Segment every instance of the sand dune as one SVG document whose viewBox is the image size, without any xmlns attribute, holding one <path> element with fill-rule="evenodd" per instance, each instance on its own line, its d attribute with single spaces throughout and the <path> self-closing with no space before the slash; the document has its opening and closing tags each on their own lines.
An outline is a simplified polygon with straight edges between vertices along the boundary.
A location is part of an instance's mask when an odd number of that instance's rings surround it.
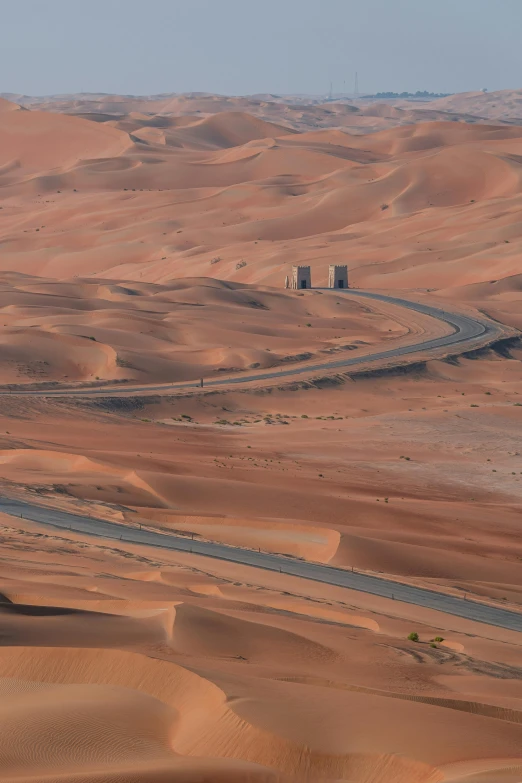
<svg viewBox="0 0 522 783">
<path fill-rule="evenodd" d="M 353 268 L 352 283 L 356 286 L 456 290 L 469 300 L 465 287 L 514 276 L 520 240 L 516 225 L 521 188 L 519 159 L 522 147 L 520 126 L 437 121 L 397 126 L 368 136 L 353 136 L 340 129 L 296 131 L 289 125 L 246 113 L 235 105 L 235 110 L 173 117 L 132 112 L 115 122 L 96 122 L 46 111 L 16 110 L 1 113 L 0 132 L 4 134 L 3 184 L 6 197 L 2 211 L 2 270 L 19 270 L 22 257 L 24 272 L 64 279 L 89 276 L 166 283 L 174 277 L 213 276 L 245 282 L 281 285 L 293 262 L 310 264 L 323 283 L 327 262 L 347 262 Z M 395 113 L 399 108 L 361 108 L 367 115 Z M 32 145 L 36 133 L 42 143 Z M 212 99 L 214 109 L 223 104 Z"/>
<path fill-rule="evenodd" d="M 25 179 L 28 173 L 45 170 L 50 173 L 57 168 L 64 170 L 84 159 L 119 155 L 131 146 L 130 139 L 122 132 L 108 126 L 95 124 L 81 119 L 40 112 L 13 110 L 8 105 L 8 111 L 2 111 L 2 119 L 0 123 L 0 168 L 14 167 L 24 169 Z"/>
<path fill-rule="evenodd" d="M 424 695 L 419 696 L 410 688 L 398 693 L 397 682 L 410 679 L 417 670 L 414 645 L 404 641 L 404 621 L 386 619 L 379 649 L 371 641 L 381 622 L 379 611 L 358 619 L 342 609 L 334 588 L 328 604 L 314 603 L 309 617 L 303 599 L 280 596 L 276 589 L 248 584 L 252 578 L 264 580 L 264 573 L 251 572 L 242 585 L 225 567 L 222 576 L 204 575 L 198 562 L 171 563 L 149 571 L 137 552 L 110 550 L 95 543 L 69 542 L 68 566 L 50 563 L 46 575 L 75 604 L 69 581 L 93 585 L 92 577 L 84 576 L 87 561 L 111 571 L 94 579 L 101 599 L 94 593 L 91 600 L 115 608 L 114 593 L 125 612 L 124 592 L 132 596 L 132 585 L 154 584 L 163 591 L 164 607 L 175 605 L 161 645 L 153 622 L 159 615 L 139 617 L 140 601 L 135 600 L 136 618 L 53 609 L 40 593 L 41 569 L 60 540 L 39 538 L 28 528 L 34 559 L 32 569 L 11 564 L 39 604 L 2 609 L 0 624 L 16 616 L 25 619 L 25 638 L 5 639 L 0 652 L 2 675 L 0 679 L 3 771 L 7 780 L 158 781 L 210 781 L 326 780 L 429 781 L 441 779 L 443 769 L 455 780 L 464 757 L 470 771 L 488 768 L 497 774 L 504 768 L 515 767 L 521 730 L 514 709 L 495 707 L 487 675 L 474 675 L 468 683 L 461 673 L 466 658 L 457 654 L 421 665 Z M 186 588 L 197 581 L 224 585 L 224 592 L 203 592 L 188 601 Z M 98 649 L 89 649 L 77 634 L 79 618 L 87 617 Z M 20 534 L 4 531 L 3 548 L 11 546 Z M 497 640 L 494 655 L 502 659 L 510 647 Z M 125 622 L 141 629 L 141 636 L 125 636 Z M 75 638 L 75 648 L 64 647 L 64 632 Z M 350 660 L 351 682 L 342 675 Z M 421 632 L 429 639 L 435 631 L 428 626 Z M 118 649 L 110 649 L 112 637 L 119 637 Z M 134 558 L 134 572 L 130 575 L 127 557 Z M 303 589 L 294 579 L 289 592 Z M 449 740 L 457 733 L 458 745 Z M 436 683 L 443 675 L 446 685 Z"/>
<path fill-rule="evenodd" d="M 522 601 L 520 394 L 522 349 L 517 338 L 482 350 L 390 371 L 243 389 L 206 389 L 189 394 L 117 395 L 127 381 L 141 384 L 229 376 L 373 351 L 440 335 L 445 328 L 418 313 L 325 291 L 285 291 L 283 283 L 293 263 L 310 264 L 315 286 L 326 286 L 329 263 L 348 264 L 351 286 L 398 291 L 406 297 L 489 316 L 522 330 L 520 256 L 522 128 L 514 123 L 517 94 L 499 96 L 499 112 L 482 93 L 424 103 L 306 100 L 298 96 L 59 96 L 36 100 L 16 95 L 0 101 L 0 384 L 4 390 L 62 388 L 61 397 L 4 394 L 0 411 L 0 492 L 40 504 L 158 530 L 353 568 L 519 611 Z M 105 540 L 0 515 L 0 766 L 6 783 L 276 783 L 439 783 L 518 783 L 522 770 L 520 634 L 395 601 L 199 556 Z M 67 395 L 67 388 L 94 384 L 112 391 L 85 399 Z"/>
<path fill-rule="evenodd" d="M 408 124 L 430 120 L 445 120 L 477 123 L 492 120 L 509 123 L 520 119 L 520 90 L 505 90 L 489 93 L 465 93 L 434 100 L 422 100 L 388 99 L 375 103 L 371 96 L 350 99 L 346 98 L 325 102 L 324 96 L 278 95 L 225 96 L 201 93 L 167 94 L 152 96 L 126 96 L 94 94 L 35 97 L 4 93 L 4 97 L 29 108 L 88 116 L 94 119 L 104 116 L 114 118 L 134 113 L 174 117 L 182 117 L 199 114 L 209 116 L 221 112 L 248 112 L 268 121 L 286 123 L 299 130 L 313 127 L 344 127 L 355 133 L 366 133 L 400 124 Z"/>
<path fill-rule="evenodd" d="M 522 90 L 502 90 L 487 93 L 481 92 L 462 93 L 434 100 L 430 105 L 434 108 L 455 112 L 468 112 L 480 117 L 511 120 L 517 122 L 522 118 Z"/>
<path fill-rule="evenodd" d="M 0 113 L 2 113 L 14 111 L 21 110 L 21 107 L 17 104 L 7 100 L 3 98 L 0 98 Z"/>
<path fill-rule="evenodd" d="M 181 139 L 186 138 L 189 144 L 199 143 L 202 148 L 226 148 L 239 146 L 247 143 L 255 139 L 270 138 L 287 134 L 296 133 L 292 129 L 259 120 L 246 113 L 237 112 L 218 114 L 198 121 L 190 125 L 185 125 L 183 135 L 180 130 L 174 138 Z"/>
<path fill-rule="evenodd" d="M 93 382 L 116 380 L 173 381 L 309 361 L 316 357 L 345 350 L 361 351 L 362 347 L 394 339 L 407 333 L 405 329 L 384 314 L 368 314 L 367 308 L 342 296 L 312 292 L 304 298 L 293 293 L 209 279 L 183 279 L 160 285 L 92 279 L 59 282 L 36 277 L 6 274 L 0 285 L 0 383 Z"/>
</svg>

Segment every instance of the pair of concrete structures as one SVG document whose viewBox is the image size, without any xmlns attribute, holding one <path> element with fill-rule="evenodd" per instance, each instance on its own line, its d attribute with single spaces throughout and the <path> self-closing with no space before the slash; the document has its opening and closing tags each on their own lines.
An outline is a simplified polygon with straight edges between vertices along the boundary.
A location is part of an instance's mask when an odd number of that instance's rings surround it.
<svg viewBox="0 0 522 783">
<path fill-rule="evenodd" d="M 285 282 L 285 288 L 298 289 L 311 289 L 311 275 L 310 266 L 292 266 L 291 282 L 287 276 Z M 329 271 L 328 288 L 335 289 L 346 289 L 349 287 L 348 282 L 348 271 L 346 265 L 329 265 Z"/>
</svg>

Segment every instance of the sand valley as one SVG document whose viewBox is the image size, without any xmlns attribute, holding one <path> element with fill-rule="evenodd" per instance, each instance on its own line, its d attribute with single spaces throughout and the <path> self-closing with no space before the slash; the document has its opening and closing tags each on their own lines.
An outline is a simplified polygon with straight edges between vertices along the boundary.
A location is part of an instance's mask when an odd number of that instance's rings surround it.
<svg viewBox="0 0 522 783">
<path fill-rule="evenodd" d="M 173 534 L 355 570 L 522 614 L 522 266 L 522 92 L 460 94 L 427 102 L 320 101 L 294 96 L 223 97 L 214 95 L 5 97 L 0 104 L 0 493 L 35 504 Z M 518 783 L 522 778 L 522 633 L 386 598 L 208 557 L 83 535 L 0 513 L 0 771 L 5 783 L 220 783 L 324 781 L 328 783 Z M 447 335 L 447 323 L 393 304 L 357 297 L 357 291 L 382 292 L 497 323 L 507 336 L 472 351 L 468 346 L 436 354 L 420 350 L 405 361 L 364 364 L 365 356 Z M 310 265 L 314 290 L 290 291 L 283 284 L 293 264 Z M 307 366 L 348 356 L 362 358 L 358 370 L 307 374 Z M 347 264 L 353 293 L 327 289 L 328 264 Z M 280 381 L 240 383 L 242 376 L 296 368 L 304 371 Z M 224 383 L 196 389 L 199 379 Z"/>
</svg>

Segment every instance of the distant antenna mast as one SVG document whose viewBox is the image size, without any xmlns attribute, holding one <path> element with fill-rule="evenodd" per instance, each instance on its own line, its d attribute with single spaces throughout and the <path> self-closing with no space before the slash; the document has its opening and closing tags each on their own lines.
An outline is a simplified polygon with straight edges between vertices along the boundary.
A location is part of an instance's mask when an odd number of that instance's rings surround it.
<svg viewBox="0 0 522 783">
<path fill-rule="evenodd" d="M 330 82 L 330 88 L 329 95 L 329 99 L 332 100 L 333 96 L 333 82 Z"/>
<path fill-rule="evenodd" d="M 357 97 L 358 97 L 359 93 L 358 78 L 358 73 L 356 70 L 355 74 L 354 85 L 354 96 Z"/>
</svg>

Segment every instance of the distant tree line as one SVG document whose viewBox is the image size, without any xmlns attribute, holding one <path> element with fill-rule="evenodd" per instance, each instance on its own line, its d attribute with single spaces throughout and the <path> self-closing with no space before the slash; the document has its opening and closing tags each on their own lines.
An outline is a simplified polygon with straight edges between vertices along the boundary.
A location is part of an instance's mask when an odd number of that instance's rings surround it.
<svg viewBox="0 0 522 783">
<path fill-rule="evenodd" d="M 437 93 L 426 91 L 418 91 L 414 93 L 406 92 L 396 93 L 398 92 L 379 92 L 374 95 L 364 97 L 387 98 L 437 98 L 448 97 L 454 93 Z"/>
</svg>

